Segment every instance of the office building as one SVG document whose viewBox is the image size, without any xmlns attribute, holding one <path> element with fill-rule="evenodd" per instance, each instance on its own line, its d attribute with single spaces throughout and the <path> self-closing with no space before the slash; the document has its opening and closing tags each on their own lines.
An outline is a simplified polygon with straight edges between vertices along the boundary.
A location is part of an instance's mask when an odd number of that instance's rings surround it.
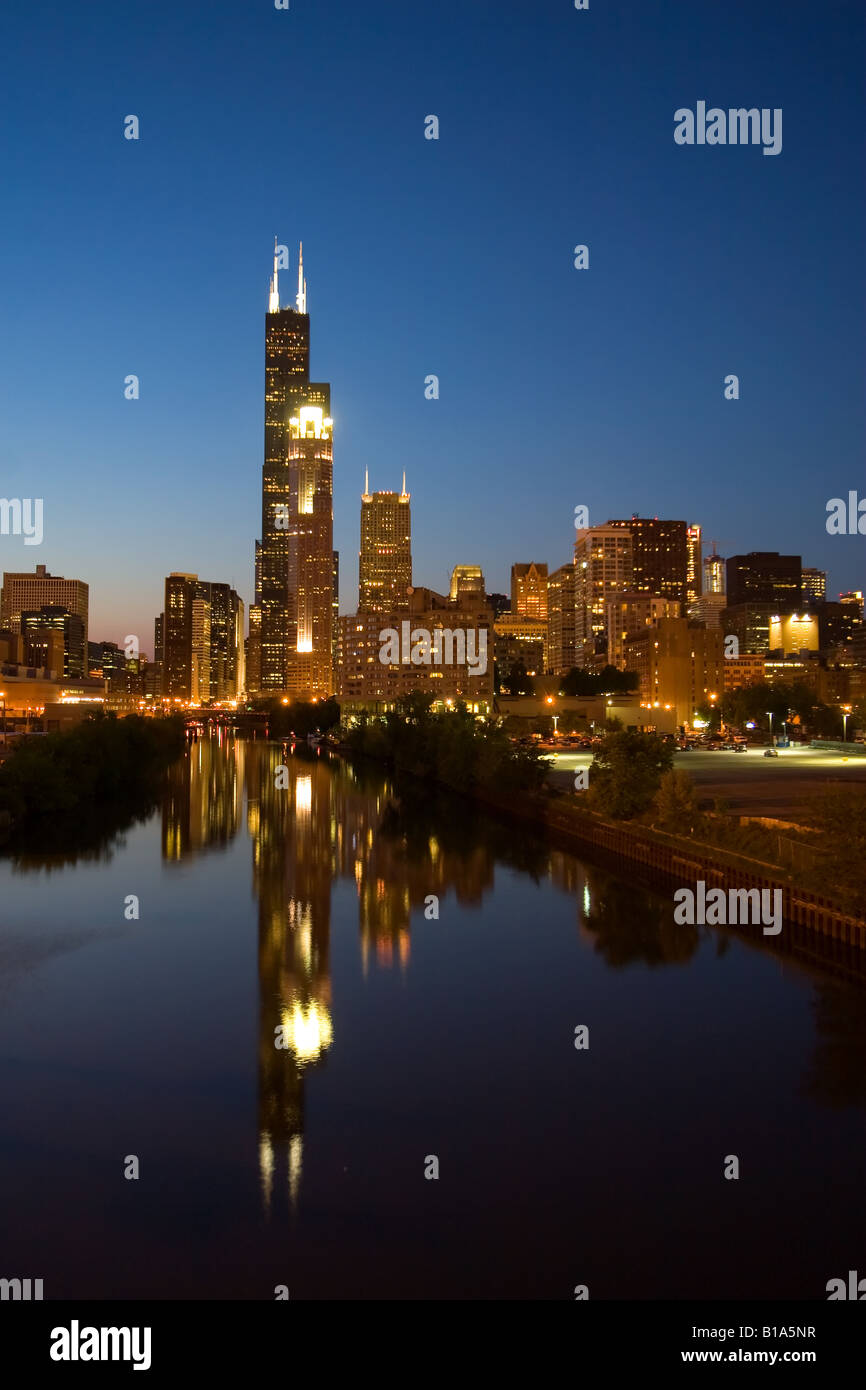
<svg viewBox="0 0 866 1390">
<path fill-rule="evenodd" d="M 722 633 L 695 626 L 682 617 L 661 617 L 654 625 L 626 638 L 624 648 L 625 668 L 638 673 L 641 702 L 647 709 L 675 710 L 677 725 L 692 726 L 698 709 L 710 707 L 721 698 L 724 687 L 724 641 Z"/>
<path fill-rule="evenodd" d="M 826 600 L 826 572 L 812 567 L 804 567 L 801 572 L 802 578 L 802 604 L 812 606 Z"/>
<path fill-rule="evenodd" d="M 64 606 L 47 604 L 36 610 L 23 610 L 19 616 L 21 634 L 25 641 L 26 658 L 29 664 L 57 670 L 59 651 L 62 664 L 57 674 L 67 678 L 81 678 L 88 674 L 88 653 L 85 624 L 79 613 L 72 613 Z M 62 639 L 62 650 L 58 645 L 57 638 Z"/>
<path fill-rule="evenodd" d="M 605 608 L 607 639 L 607 664 L 625 670 L 625 646 L 627 639 L 655 625 L 661 618 L 680 617 L 681 605 L 677 601 L 648 594 L 631 592 L 606 600 Z"/>
<path fill-rule="evenodd" d="M 86 662 L 86 647 L 88 628 L 89 588 L 85 582 L 51 575 L 44 565 L 37 565 L 34 572 L 4 572 L 0 600 L 0 629 L 20 630 L 20 618 L 23 611 L 36 611 L 45 606 L 62 608 L 79 617 L 83 625 Z"/>
<path fill-rule="evenodd" d="M 668 598 L 680 602 L 684 613 L 690 601 L 696 601 L 695 588 L 700 585 L 700 528 L 694 527 L 690 546 L 689 529 L 685 521 L 644 518 L 635 514 L 627 520 L 610 520 L 606 526 L 627 530 L 632 537 L 632 590 Z M 690 563 L 694 574 L 689 581 Z"/>
<path fill-rule="evenodd" d="M 700 601 L 703 589 L 702 542 L 702 531 L 699 525 L 687 526 L 686 539 L 686 606 L 684 611 L 689 618 L 700 619 Z"/>
<path fill-rule="evenodd" d="M 314 683 L 318 693 L 331 685 L 332 458 L 329 384 L 309 381 L 310 327 L 301 247 L 298 272 L 298 287 L 295 308 L 280 305 L 276 251 L 265 323 L 265 434 L 261 539 L 256 543 L 257 605 L 261 610 L 259 652 L 251 653 L 251 666 L 260 671 L 259 682 L 262 693 L 300 692 L 305 680 Z"/>
<path fill-rule="evenodd" d="M 566 675 L 575 665 L 575 567 L 572 561 L 556 569 L 548 578 L 548 641 L 545 663 L 546 671 L 559 675 Z"/>
<path fill-rule="evenodd" d="M 431 695 L 437 708 L 464 701 L 474 713 L 488 713 L 492 707 L 494 658 L 493 653 L 492 612 L 473 595 L 464 603 L 426 588 L 413 588 L 407 606 L 390 614 L 364 613 L 340 617 L 336 691 L 347 718 L 363 709 L 373 712 L 394 707 L 396 701 L 416 691 Z M 430 634 L 430 660 L 411 661 L 413 644 L 424 641 L 423 634 Z M 395 654 L 388 644 L 388 633 L 395 633 L 399 641 L 399 660 L 386 659 Z M 433 652 L 433 642 L 440 649 L 438 659 Z"/>
<path fill-rule="evenodd" d="M 548 564 L 532 562 L 511 565 L 511 614 L 547 621 L 548 615 Z"/>
<path fill-rule="evenodd" d="M 407 606 L 412 579 L 410 496 L 406 490 L 404 473 L 402 491 L 369 492 L 369 475 L 367 473 L 361 507 L 358 612 L 394 612 Z"/>
<path fill-rule="evenodd" d="M 606 607 L 608 600 L 633 590 L 633 540 L 631 531 L 617 523 L 577 530 L 574 553 L 574 605 L 575 665 L 585 669 L 594 667 L 596 657 L 600 656 L 604 665 L 607 655 Z"/>
<path fill-rule="evenodd" d="M 726 566 L 728 608 L 746 604 L 769 605 L 779 612 L 793 612 L 802 607 L 801 557 L 797 555 L 783 555 L 776 552 L 752 552 L 728 558 Z"/>
<path fill-rule="evenodd" d="M 244 603 L 234 590 L 226 584 L 202 581 L 194 574 L 175 572 L 166 578 L 163 632 L 163 670 L 162 693 L 164 698 L 200 704 L 235 700 L 245 686 L 243 634 L 244 624 Z"/>
<path fill-rule="evenodd" d="M 483 572 L 479 566 L 471 565 L 458 565 L 453 568 L 450 583 L 449 596 L 452 603 L 467 604 L 486 607 L 486 587 Z"/>
</svg>

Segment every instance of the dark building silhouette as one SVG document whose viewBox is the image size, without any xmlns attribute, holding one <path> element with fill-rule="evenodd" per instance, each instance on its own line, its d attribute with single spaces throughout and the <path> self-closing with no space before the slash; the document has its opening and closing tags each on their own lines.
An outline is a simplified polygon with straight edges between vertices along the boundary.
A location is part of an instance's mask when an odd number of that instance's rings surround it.
<svg viewBox="0 0 866 1390">
<path fill-rule="evenodd" d="M 694 543 L 690 541 L 690 529 L 685 521 L 640 517 L 634 514 L 629 520 L 609 520 L 606 526 L 623 528 L 631 532 L 632 540 L 632 573 L 631 591 L 673 599 L 682 604 L 684 612 L 700 591 L 700 582 L 695 567 Z"/>
<path fill-rule="evenodd" d="M 803 605 L 801 556 L 783 555 L 777 552 L 751 552 L 747 554 L 730 556 L 726 565 L 727 583 L 726 595 L 729 607 L 747 604 L 772 605 L 777 612 L 792 612 Z"/>
</svg>

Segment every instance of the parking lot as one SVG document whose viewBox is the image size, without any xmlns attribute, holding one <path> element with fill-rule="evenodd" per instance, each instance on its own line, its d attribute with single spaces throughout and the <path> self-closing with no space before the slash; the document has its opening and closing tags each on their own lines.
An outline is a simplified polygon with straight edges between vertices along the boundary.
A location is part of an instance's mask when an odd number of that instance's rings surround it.
<svg viewBox="0 0 866 1390">
<path fill-rule="evenodd" d="M 764 758 L 762 748 L 751 748 L 746 752 L 694 750 L 674 753 L 674 769 L 687 771 L 696 784 L 702 801 L 726 800 L 731 810 L 749 814 L 796 819 L 801 817 L 808 802 L 824 785 L 835 782 L 858 783 L 866 787 L 866 757 L 863 753 L 847 755 L 799 746 L 778 750 L 778 758 Z M 575 770 L 590 767 L 592 752 L 572 750 L 563 753 L 548 754 L 552 761 L 551 783 L 572 789 Z"/>
</svg>

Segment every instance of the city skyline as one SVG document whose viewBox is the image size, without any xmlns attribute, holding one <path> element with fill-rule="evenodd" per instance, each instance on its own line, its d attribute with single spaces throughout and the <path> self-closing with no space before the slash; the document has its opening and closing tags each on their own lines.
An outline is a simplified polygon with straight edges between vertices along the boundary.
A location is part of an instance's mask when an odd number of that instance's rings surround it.
<svg viewBox="0 0 866 1390">
<path fill-rule="evenodd" d="M 825 534 L 825 501 L 856 486 L 862 450 L 862 198 L 846 173 L 860 157 L 849 112 L 866 17 L 849 6 L 831 25 L 806 1 L 760 12 L 737 4 L 718 14 L 672 4 L 664 26 L 640 6 L 626 29 L 602 6 L 592 14 L 507 4 L 468 13 L 446 0 L 435 21 L 409 10 L 379 27 L 347 14 L 336 28 L 317 9 L 245 14 L 240 32 L 254 60 L 234 75 L 237 100 L 225 106 L 225 73 L 234 72 L 240 21 L 234 7 L 216 0 L 203 33 L 165 2 L 122 21 L 97 2 L 92 43 L 83 46 L 75 16 L 58 8 L 48 51 L 36 16 L 8 16 L 9 78 L 0 102 L 16 113 L 17 145 L 4 231 L 9 264 L 2 356 L 4 495 L 45 498 L 45 536 L 38 560 L 90 583 L 94 636 L 147 635 L 166 574 L 177 569 L 217 576 L 254 601 L 249 539 L 258 535 L 256 484 L 261 458 L 260 317 L 274 232 L 291 245 L 303 239 L 317 347 L 333 386 L 338 453 L 333 544 L 346 557 L 356 550 L 357 502 L 366 466 L 376 487 L 409 472 L 416 518 L 413 560 L 421 582 L 441 588 L 455 563 L 479 563 L 493 591 L 507 591 L 510 565 L 528 554 L 556 569 L 570 557 L 573 506 L 584 503 L 598 522 L 633 512 L 695 520 L 724 554 L 775 547 L 829 572 L 831 593 L 864 587 L 857 539 Z M 745 148 L 681 148 L 673 142 L 674 111 L 708 94 L 785 111 L 784 150 L 773 160 Z M 316 194 L 274 190 L 279 131 L 301 128 Z M 46 392 L 43 347 L 33 294 L 49 275 L 56 369 Z M 458 22 L 471 83 L 455 83 L 440 37 Z M 3 567 L 21 571 L 38 552 L 4 536 Z M 351 608 L 356 577 L 345 564 L 341 611 Z M 125 113 L 141 116 L 140 141 L 123 139 Z M 724 376 L 739 373 L 740 400 L 724 400 Z M 46 117 L 64 90 L 63 135 Z M 439 113 L 440 140 L 424 140 L 426 113 Z M 575 244 L 590 246 L 589 270 L 573 268 Z M 74 52 L 81 80 L 69 92 L 63 75 Z M 140 399 L 123 399 L 127 374 L 140 376 Z M 439 400 L 425 400 L 424 379 L 439 375 Z M 540 421 L 533 437 L 510 403 Z M 526 457 L 538 448 L 543 475 Z"/>
</svg>

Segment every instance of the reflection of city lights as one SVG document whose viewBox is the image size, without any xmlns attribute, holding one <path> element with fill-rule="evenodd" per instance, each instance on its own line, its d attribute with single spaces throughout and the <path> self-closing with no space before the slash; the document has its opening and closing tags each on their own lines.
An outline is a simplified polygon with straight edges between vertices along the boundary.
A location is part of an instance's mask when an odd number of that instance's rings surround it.
<svg viewBox="0 0 866 1390">
<path fill-rule="evenodd" d="M 302 1063 L 316 1060 L 332 1043 L 332 1023 L 327 1009 L 316 1000 L 312 1000 L 305 1006 L 295 999 L 290 1008 L 282 1010 L 281 1023 L 285 1049 L 293 1053 L 297 1061 Z"/>
<path fill-rule="evenodd" d="M 295 1134 L 290 1138 L 288 1154 L 288 1174 L 290 1198 L 293 1205 L 296 1203 L 302 1174 L 303 1139 L 301 1135 Z"/>
<path fill-rule="evenodd" d="M 584 915 L 589 916 L 591 911 L 591 897 L 588 884 L 584 884 L 583 893 L 583 907 Z"/>
<path fill-rule="evenodd" d="M 273 1149 L 270 1139 L 266 1134 L 261 1134 L 259 1144 L 259 1166 L 265 1206 L 269 1208 L 272 1190 L 274 1166 L 274 1156 Z"/>
<path fill-rule="evenodd" d="M 297 818 L 310 819 L 312 804 L 312 778 L 310 774 L 298 776 L 295 786 L 295 810 Z"/>
</svg>

